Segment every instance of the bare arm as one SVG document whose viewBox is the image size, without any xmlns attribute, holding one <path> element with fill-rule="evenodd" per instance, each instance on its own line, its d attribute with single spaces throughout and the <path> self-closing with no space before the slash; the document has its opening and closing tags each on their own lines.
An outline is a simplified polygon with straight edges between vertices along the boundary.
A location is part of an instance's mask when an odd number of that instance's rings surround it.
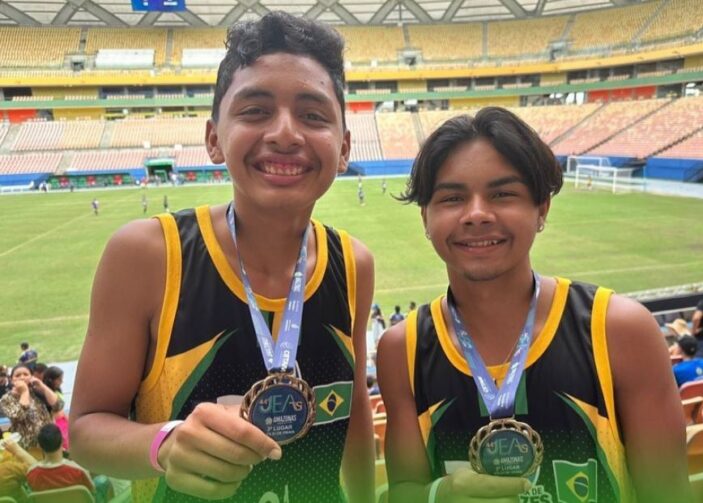
<svg viewBox="0 0 703 503">
<path fill-rule="evenodd" d="M 655 320 L 645 308 L 634 301 L 623 297 L 613 296 L 610 301 L 606 321 L 606 328 L 608 335 L 608 349 L 614 381 L 616 407 L 625 445 L 629 470 L 633 480 L 639 503 L 655 503 L 664 501 L 689 502 L 691 497 L 687 476 L 685 444 L 685 424 L 680 399 L 672 373 L 666 347 Z"/>
<path fill-rule="evenodd" d="M 370 405 L 366 385 L 366 322 L 369 314 L 374 286 L 374 265 L 372 256 L 366 247 L 354 239 L 353 244 L 357 273 L 356 294 L 356 310 L 352 337 L 355 359 L 354 381 L 351 414 L 345 445 L 342 469 L 348 496 L 351 503 L 367 503 L 374 500 L 374 451 L 373 434 Z"/>
<path fill-rule="evenodd" d="M 406 320 L 385 331 L 378 348 L 378 379 L 387 413 L 387 424 L 385 449 L 389 486 L 390 503 L 427 503 L 432 481 L 426 452 L 419 426 L 414 398 L 410 383 L 406 356 L 405 337 Z M 526 481 L 520 478 L 491 476 L 478 474 L 467 469 L 459 469 L 441 482 L 436 497 L 436 503 L 478 503 L 482 502 L 501 503 L 516 502 L 518 494 L 526 490 Z"/>
<path fill-rule="evenodd" d="M 703 309 L 697 308 L 694 312 L 692 316 L 692 334 L 695 335 L 703 328 Z"/>
<path fill-rule="evenodd" d="M 37 463 L 37 460 L 17 443 L 10 438 L 3 440 L 4 445 L 8 452 L 12 454 L 21 462 L 28 466 L 32 466 L 32 465 Z"/>
<path fill-rule="evenodd" d="M 128 421 L 130 406 L 150 365 L 149 349 L 155 339 L 165 283 L 165 244 L 160 224 L 156 219 L 132 222 L 116 233 L 107 246 L 97 271 L 92 294 L 89 327 L 79 363 L 71 413 L 72 455 L 80 464 L 93 471 L 126 479 L 148 478 L 159 475 L 149 464 L 149 451 L 152 440 L 163 424 L 146 425 Z M 280 457 L 280 448 L 256 427 L 239 418 L 235 412 L 214 404 L 200 404 L 168 438 L 159 451 L 158 461 L 166 471 L 166 481 L 175 490 L 194 495 L 222 498 L 232 495 L 254 465 L 267 457 Z"/>
</svg>

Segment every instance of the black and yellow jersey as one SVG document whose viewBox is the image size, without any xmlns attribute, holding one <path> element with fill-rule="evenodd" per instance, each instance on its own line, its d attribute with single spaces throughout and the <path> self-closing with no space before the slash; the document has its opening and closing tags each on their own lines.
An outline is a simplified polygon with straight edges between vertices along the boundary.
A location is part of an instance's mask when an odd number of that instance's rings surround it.
<svg viewBox="0 0 703 503">
<path fill-rule="evenodd" d="M 141 384 L 134 404 L 133 419 L 142 423 L 153 423 L 186 418 L 200 402 L 226 401 L 245 395 L 252 385 L 267 375 L 253 327 L 242 283 L 230 266 L 215 236 L 208 206 L 159 216 L 166 240 L 167 278 L 153 366 Z M 336 231 L 313 220 L 316 243 L 316 265 L 305 286 L 305 299 L 297 361 L 301 377 L 314 389 L 317 403 L 315 424 L 305 437 L 283 447 L 283 458 L 279 461 L 266 461 L 256 466 L 230 501 L 246 503 L 306 503 L 343 501 L 340 485 L 340 467 L 351 407 L 354 363 L 354 355 L 351 337 L 355 311 L 356 272 L 350 236 L 342 231 Z M 135 482 L 133 492 L 134 502 L 187 502 L 200 500 L 171 491 L 162 478 Z M 257 296 L 257 302 L 276 337 L 286 299 L 273 299 Z"/>
<path fill-rule="evenodd" d="M 549 313 L 541 333 L 535 334 L 527 356 L 526 369 L 519 384 L 516 397 L 515 418 L 527 423 L 540 433 L 545 447 L 544 459 L 538 471 L 531 478 L 534 488 L 520 496 L 520 503 L 632 503 L 632 489 L 616 414 L 612 379 L 606 343 L 605 319 L 610 290 L 557 278 L 557 285 Z M 406 346 L 411 387 L 414 395 L 420 430 L 425 444 L 433 478 L 440 477 L 457 466 L 468 465 L 469 442 L 477 430 L 489 422 L 487 410 L 477 389 L 463 354 L 452 342 L 442 313 L 440 297 L 409 315 L 406 332 Z M 510 364 L 488 367 L 490 373 L 500 386 Z"/>
</svg>

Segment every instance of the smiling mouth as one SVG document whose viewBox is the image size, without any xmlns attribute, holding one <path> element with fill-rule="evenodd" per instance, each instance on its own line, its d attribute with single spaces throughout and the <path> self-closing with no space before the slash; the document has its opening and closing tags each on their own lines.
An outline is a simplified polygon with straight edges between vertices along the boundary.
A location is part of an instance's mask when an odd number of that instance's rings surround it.
<svg viewBox="0 0 703 503">
<path fill-rule="evenodd" d="M 491 240 L 487 240 L 468 242 L 459 241 L 454 244 L 469 249 L 476 249 L 487 248 L 501 244 L 506 241 L 503 239 L 495 239 Z"/>
<path fill-rule="evenodd" d="M 292 164 L 272 162 L 263 162 L 256 165 L 256 168 L 266 174 L 281 176 L 298 176 L 307 171 L 307 168 L 298 164 Z"/>
</svg>

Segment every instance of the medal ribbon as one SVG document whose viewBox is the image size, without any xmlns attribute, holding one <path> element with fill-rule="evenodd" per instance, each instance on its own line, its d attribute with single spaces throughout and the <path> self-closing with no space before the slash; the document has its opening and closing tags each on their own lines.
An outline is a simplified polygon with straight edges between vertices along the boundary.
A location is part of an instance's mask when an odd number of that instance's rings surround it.
<svg viewBox="0 0 703 503">
<path fill-rule="evenodd" d="M 455 304 L 454 297 L 450 289 L 448 289 L 447 302 L 456 335 L 460 343 L 465 358 L 474 376 L 478 390 L 488 410 L 491 419 L 499 419 L 512 417 L 514 413 L 515 398 L 519 382 L 523 373 L 528 351 L 530 346 L 540 288 L 540 279 L 538 274 L 533 272 L 534 289 L 526 321 L 523 327 L 509 365 L 509 369 L 503 384 L 499 389 L 489 373 L 482 358 L 477 350 L 469 333 L 462 321 Z"/>
<path fill-rule="evenodd" d="M 250 314 L 265 365 L 270 374 L 272 371 L 290 372 L 294 371 L 300 334 L 304 297 L 304 288 L 306 281 L 307 248 L 308 226 L 304 233 L 289 292 L 286 302 L 277 342 L 275 344 L 270 330 L 260 310 L 239 252 L 237 254 L 239 261 L 242 282 L 247 297 Z M 234 206 L 232 202 L 227 209 L 227 221 L 234 244 L 237 245 Z"/>
</svg>

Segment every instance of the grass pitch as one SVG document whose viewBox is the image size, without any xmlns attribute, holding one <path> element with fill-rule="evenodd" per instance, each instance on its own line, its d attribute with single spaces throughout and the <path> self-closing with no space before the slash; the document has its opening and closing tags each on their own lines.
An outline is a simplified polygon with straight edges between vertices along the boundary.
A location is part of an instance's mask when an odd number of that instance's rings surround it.
<svg viewBox="0 0 703 503">
<path fill-rule="evenodd" d="M 59 193 L 0 196 L 0 363 L 15 363 L 21 341 L 28 340 L 39 352 L 41 361 L 63 361 L 77 359 L 86 330 L 92 277 L 105 244 L 111 234 L 127 221 L 142 217 L 141 197 L 144 192 L 148 199 L 148 216 L 162 211 L 163 196 L 167 194 L 171 210 L 202 204 L 218 204 L 231 198 L 230 185 L 213 185 Z M 533 251 L 533 264 L 543 274 L 552 274 L 606 285 L 621 293 L 698 282 L 703 276 L 703 200 L 640 194 L 613 195 L 607 192 L 584 192 L 566 188 L 554 199 L 545 231 L 538 235 Z M 417 206 L 402 205 L 389 196 L 403 191 L 404 179 L 388 179 L 388 193 L 382 195 L 380 179 L 365 179 L 366 206 L 358 205 L 356 179 L 337 182 L 316 207 L 315 217 L 328 224 L 346 230 L 367 244 L 376 257 L 376 301 L 380 304 L 387 319 L 396 303 L 406 312 L 409 301 L 427 302 L 446 289 L 445 269 L 425 239 Z M 90 204 L 94 196 L 100 201 L 100 216 L 94 216 Z"/>
</svg>

